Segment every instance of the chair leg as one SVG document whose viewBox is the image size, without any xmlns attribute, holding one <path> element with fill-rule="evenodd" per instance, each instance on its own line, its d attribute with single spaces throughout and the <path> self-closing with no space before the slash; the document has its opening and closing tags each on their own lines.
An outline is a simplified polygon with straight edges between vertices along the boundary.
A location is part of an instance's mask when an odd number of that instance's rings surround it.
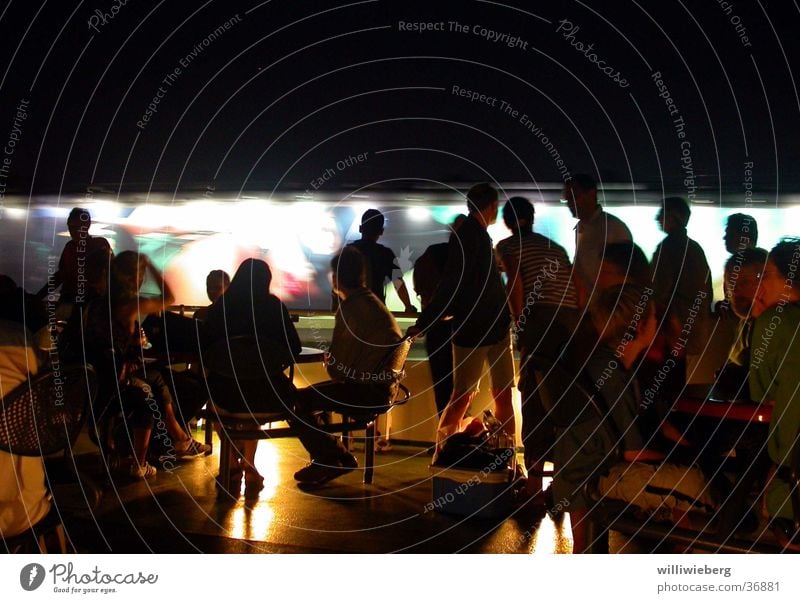
<svg viewBox="0 0 800 603">
<path fill-rule="evenodd" d="M 373 480 L 374 466 L 374 452 L 376 428 L 375 420 L 371 420 L 367 425 L 365 435 L 365 467 L 363 484 L 371 484 Z"/>
<path fill-rule="evenodd" d="M 231 478 L 230 466 L 229 459 L 231 454 L 232 446 L 231 441 L 223 426 L 220 430 L 220 445 L 219 468 L 219 479 L 223 487 L 227 488 Z"/>
<path fill-rule="evenodd" d="M 587 540 L 589 544 L 589 548 L 588 552 L 592 554 L 609 554 L 609 530 L 603 526 L 598 522 L 587 516 L 588 525 L 587 532 Z"/>
<path fill-rule="evenodd" d="M 210 419 L 211 412 L 206 405 L 204 422 L 205 434 L 205 444 L 209 446 L 209 450 L 206 453 L 207 456 L 212 454 L 213 450 L 213 425 Z"/>
<path fill-rule="evenodd" d="M 59 553 L 64 554 L 68 554 L 65 532 L 63 524 L 59 524 L 55 529 L 55 533 L 58 540 L 59 548 Z"/>
</svg>

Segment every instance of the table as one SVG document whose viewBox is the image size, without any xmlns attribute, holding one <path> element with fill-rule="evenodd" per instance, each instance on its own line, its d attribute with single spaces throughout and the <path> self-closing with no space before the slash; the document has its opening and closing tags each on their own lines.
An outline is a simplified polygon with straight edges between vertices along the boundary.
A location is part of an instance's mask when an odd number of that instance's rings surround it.
<svg viewBox="0 0 800 603">
<path fill-rule="evenodd" d="M 295 363 L 290 366 L 289 371 L 289 376 L 290 380 L 294 380 L 294 370 L 295 364 L 309 364 L 324 361 L 326 351 L 321 349 L 311 347 L 303 346 L 299 354 L 295 358 Z"/>
</svg>

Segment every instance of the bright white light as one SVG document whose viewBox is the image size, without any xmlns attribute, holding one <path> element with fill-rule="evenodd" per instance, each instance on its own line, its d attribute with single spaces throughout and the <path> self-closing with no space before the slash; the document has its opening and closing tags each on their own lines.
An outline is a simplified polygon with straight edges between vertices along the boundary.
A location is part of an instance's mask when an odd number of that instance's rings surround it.
<svg viewBox="0 0 800 603">
<path fill-rule="evenodd" d="M 426 221 L 430 220 L 430 212 L 427 208 L 423 207 L 411 207 L 407 209 L 407 214 L 410 220 L 419 222 Z"/>
<path fill-rule="evenodd" d="M 27 215 L 27 210 L 19 208 L 6 208 L 5 214 L 8 218 L 15 219 L 24 219 Z"/>
</svg>

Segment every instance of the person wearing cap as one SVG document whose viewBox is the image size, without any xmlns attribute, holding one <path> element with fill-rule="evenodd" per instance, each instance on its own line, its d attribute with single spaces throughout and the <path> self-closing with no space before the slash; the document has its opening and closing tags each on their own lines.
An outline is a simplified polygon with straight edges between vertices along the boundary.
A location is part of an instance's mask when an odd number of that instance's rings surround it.
<svg viewBox="0 0 800 603">
<path fill-rule="evenodd" d="M 363 237 L 350 244 L 360 251 L 366 260 L 367 268 L 367 286 L 378 298 L 384 305 L 386 300 L 385 286 L 389 282 L 394 283 L 399 299 L 403 303 L 406 312 L 416 312 L 417 310 L 412 303 L 394 252 L 387 247 L 377 242 L 384 232 L 385 217 L 378 209 L 368 209 L 362 216 L 359 231 Z"/>
<path fill-rule="evenodd" d="M 486 182 L 472 187 L 467 194 L 469 214 L 458 230 L 451 234 L 444 275 L 432 299 L 425 307 L 414 326 L 409 328 L 408 335 L 415 336 L 428 330 L 445 316 L 453 316 L 453 350 L 454 360 L 453 391 L 450 401 L 440 419 L 437 431 L 435 464 L 447 438 L 458 432 L 462 420 L 472 400 L 477 393 L 480 380 L 489 372 L 496 416 L 507 434 L 515 434 L 515 420 L 512 402 L 512 389 L 514 385 L 514 369 L 510 333 L 510 312 L 487 227 L 496 221 L 498 213 L 498 192 Z"/>
</svg>

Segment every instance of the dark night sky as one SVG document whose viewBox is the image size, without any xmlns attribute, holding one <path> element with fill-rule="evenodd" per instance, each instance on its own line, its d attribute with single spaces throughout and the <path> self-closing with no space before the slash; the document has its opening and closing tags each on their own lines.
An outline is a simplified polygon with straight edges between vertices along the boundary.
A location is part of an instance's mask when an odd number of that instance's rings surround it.
<svg viewBox="0 0 800 603">
<path fill-rule="evenodd" d="M 753 178 L 763 189 L 796 189 L 800 108 L 796 81 L 800 11 L 795 2 L 742 1 L 496 2 L 309 2 L 300 0 L 159 2 L 109 0 L 76 3 L 12 1 L 0 18 L 3 78 L 0 99 L 0 141 L 16 142 L 12 154 L 0 150 L 6 166 L 0 184 L 21 192 L 81 191 L 93 183 L 127 191 L 157 189 L 305 187 L 325 175 L 324 190 L 396 179 L 454 181 L 558 181 L 564 170 L 599 172 L 605 180 L 683 184 L 684 175 L 693 174 L 697 185 L 741 191 L 745 162 L 753 162 Z M 444 31 L 400 32 L 400 22 L 440 23 Z M 497 99 L 493 106 L 453 94 L 453 85 Z M 488 30 L 521 40 L 515 49 L 480 33 Z M 673 103 L 673 115 L 651 76 L 658 71 Z M 162 96 L 150 121 L 141 122 L 160 87 Z M 626 82 L 605 75 L 592 60 L 603 61 Z M 103 22 L 94 11 L 110 13 L 116 6 L 116 15 Z M 515 116 L 500 109 L 503 101 L 519 112 Z M 176 68 L 182 69 L 168 85 L 163 80 Z M 673 120 L 686 122 L 680 139 Z M 351 165 L 336 164 L 365 153 Z M 213 32 L 227 22 L 229 27 L 214 38 Z"/>
</svg>

